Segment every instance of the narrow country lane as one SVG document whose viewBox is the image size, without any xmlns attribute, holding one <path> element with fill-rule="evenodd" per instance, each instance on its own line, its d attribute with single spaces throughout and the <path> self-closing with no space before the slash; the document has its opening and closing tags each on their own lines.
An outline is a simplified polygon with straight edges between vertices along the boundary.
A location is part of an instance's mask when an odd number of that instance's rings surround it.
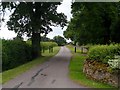
<svg viewBox="0 0 120 90">
<path fill-rule="evenodd" d="M 61 47 L 61 48 L 58 54 L 46 62 L 41 65 L 35 67 L 24 73 L 23 74 L 18 76 L 12 80 L 7 83 L 3 85 L 3 88 L 85 88 L 75 83 L 69 79 L 68 74 L 68 67 L 71 56 L 70 50 L 69 49 L 65 47 Z"/>
</svg>

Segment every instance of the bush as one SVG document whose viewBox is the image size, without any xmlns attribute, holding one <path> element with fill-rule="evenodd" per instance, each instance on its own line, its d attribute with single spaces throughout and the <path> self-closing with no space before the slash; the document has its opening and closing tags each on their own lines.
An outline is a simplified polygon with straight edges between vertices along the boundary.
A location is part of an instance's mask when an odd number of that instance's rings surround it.
<svg viewBox="0 0 120 90">
<path fill-rule="evenodd" d="M 55 42 L 41 42 L 41 48 L 45 50 L 46 50 L 52 47 L 58 46 L 59 45 Z"/>
<path fill-rule="evenodd" d="M 40 42 L 41 48 L 42 51 L 43 49 L 46 50 L 50 48 L 48 47 L 54 47 L 59 45 L 55 42 Z M 31 45 L 31 40 L 28 40 L 26 43 L 30 45 Z"/>
<path fill-rule="evenodd" d="M 31 46 L 27 44 L 26 43 L 26 42 L 19 40 L 2 40 L 2 70 L 4 71 L 18 66 L 32 60 Z"/>
<path fill-rule="evenodd" d="M 110 44 L 112 45 L 96 45 L 90 48 L 88 54 L 88 58 L 91 60 L 96 60 L 100 61 L 104 63 L 108 63 L 109 58 L 110 59 L 113 59 L 115 55 L 119 55 L 120 53 L 120 45 L 118 44 L 114 44 L 116 45 Z"/>
</svg>

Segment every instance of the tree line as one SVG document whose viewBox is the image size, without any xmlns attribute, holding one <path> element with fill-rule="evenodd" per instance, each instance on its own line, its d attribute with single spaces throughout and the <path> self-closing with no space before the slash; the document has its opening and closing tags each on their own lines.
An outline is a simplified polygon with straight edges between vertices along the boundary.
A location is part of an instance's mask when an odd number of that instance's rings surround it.
<svg viewBox="0 0 120 90">
<path fill-rule="evenodd" d="M 120 41 L 119 34 L 120 36 L 120 29 L 119 31 L 120 25 L 120 2 L 87 2 L 73 2 L 71 8 L 72 6 L 72 14 L 73 18 L 71 20 L 68 25 L 68 27 L 66 31 L 64 31 L 64 36 L 69 39 L 70 39 L 76 43 L 77 41 L 80 44 L 86 44 L 90 43 L 95 44 L 109 44 L 113 42 L 115 43 L 119 43 Z"/>
<path fill-rule="evenodd" d="M 41 42 L 55 42 L 59 45 L 57 46 L 62 46 L 66 44 L 67 44 L 66 39 L 63 37 L 59 35 L 58 36 L 54 36 L 53 39 L 51 39 L 45 36 L 41 36 Z M 32 40 L 30 39 L 32 38 L 28 39 L 28 40 Z"/>
</svg>

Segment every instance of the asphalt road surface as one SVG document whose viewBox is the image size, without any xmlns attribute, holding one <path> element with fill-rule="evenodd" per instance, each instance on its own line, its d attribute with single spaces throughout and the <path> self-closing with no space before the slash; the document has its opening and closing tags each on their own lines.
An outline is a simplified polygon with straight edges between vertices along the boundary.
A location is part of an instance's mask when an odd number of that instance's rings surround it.
<svg viewBox="0 0 120 90">
<path fill-rule="evenodd" d="M 65 47 L 61 47 L 61 48 L 58 54 L 41 65 L 39 65 L 22 74 L 22 75 L 17 76 L 17 77 L 3 85 L 3 88 L 84 88 L 84 87 L 77 84 L 69 79 L 68 74 L 68 67 L 71 56 L 70 50 L 69 49 Z"/>
</svg>

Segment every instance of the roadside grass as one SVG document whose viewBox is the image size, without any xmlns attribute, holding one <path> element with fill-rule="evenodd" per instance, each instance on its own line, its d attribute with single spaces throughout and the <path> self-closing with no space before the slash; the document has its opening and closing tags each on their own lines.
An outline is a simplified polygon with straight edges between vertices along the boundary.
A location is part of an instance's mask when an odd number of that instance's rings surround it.
<svg viewBox="0 0 120 90">
<path fill-rule="evenodd" d="M 73 55 L 70 62 L 69 67 L 69 77 L 74 81 L 80 84 L 81 85 L 82 85 L 89 88 L 89 87 L 94 88 L 116 88 L 114 87 L 113 87 L 107 84 L 95 81 L 88 78 L 86 76 L 83 72 L 83 68 L 84 60 L 85 60 L 87 56 L 86 55 L 82 55 L 80 52 L 80 50 L 77 50 L 77 53 L 74 53 L 74 47 L 70 45 L 66 46 L 70 49 Z"/>
<path fill-rule="evenodd" d="M 35 66 L 42 64 L 44 62 L 53 56 L 57 54 L 60 49 L 60 47 L 54 47 L 54 52 L 53 53 L 49 53 L 47 49 L 43 54 L 42 52 L 42 57 L 36 59 L 27 63 L 17 67 L 13 69 L 11 69 L 2 73 L 0 73 L 0 80 L 2 77 L 2 81 L 1 79 L 0 83 L 3 84 L 14 78 L 19 75 L 27 71 L 28 70 L 29 70 Z"/>
</svg>

